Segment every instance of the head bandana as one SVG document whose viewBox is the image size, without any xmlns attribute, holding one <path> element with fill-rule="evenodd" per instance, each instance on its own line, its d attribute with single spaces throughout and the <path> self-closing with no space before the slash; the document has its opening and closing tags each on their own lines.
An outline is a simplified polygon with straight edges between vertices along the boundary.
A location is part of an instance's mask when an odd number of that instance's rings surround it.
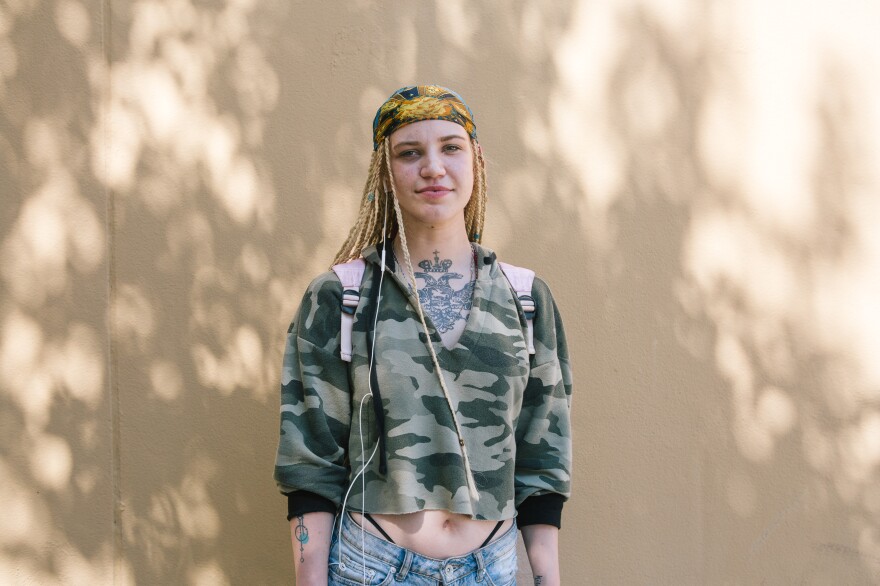
<svg viewBox="0 0 880 586">
<path fill-rule="evenodd" d="M 473 140 L 477 138 L 472 112 L 459 95 L 451 90 L 434 85 L 404 87 L 394 92 L 378 110 L 373 122 L 373 136 L 374 150 L 377 150 L 382 140 L 404 125 L 423 120 L 447 120 L 461 125 Z"/>
</svg>

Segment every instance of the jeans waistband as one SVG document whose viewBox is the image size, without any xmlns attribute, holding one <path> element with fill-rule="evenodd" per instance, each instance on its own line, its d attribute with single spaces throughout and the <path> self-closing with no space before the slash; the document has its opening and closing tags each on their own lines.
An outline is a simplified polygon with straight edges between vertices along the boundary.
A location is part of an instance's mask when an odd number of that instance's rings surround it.
<svg viewBox="0 0 880 586">
<path fill-rule="evenodd" d="M 403 580 L 408 573 L 432 576 L 442 575 L 445 580 L 452 581 L 460 577 L 483 570 L 485 566 L 515 554 L 516 550 L 517 528 L 515 520 L 511 527 L 502 535 L 488 545 L 464 555 L 442 559 L 430 558 L 401 547 L 364 530 L 345 512 L 342 516 L 341 539 L 360 553 L 363 546 L 363 555 L 388 564 L 396 568 L 398 580 Z"/>
</svg>

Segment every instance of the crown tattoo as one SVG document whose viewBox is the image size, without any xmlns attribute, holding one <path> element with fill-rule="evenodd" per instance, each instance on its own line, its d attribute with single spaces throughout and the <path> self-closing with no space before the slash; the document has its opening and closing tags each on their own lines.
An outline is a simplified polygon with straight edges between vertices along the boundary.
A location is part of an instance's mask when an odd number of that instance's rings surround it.
<svg viewBox="0 0 880 586">
<path fill-rule="evenodd" d="M 434 263 L 432 264 L 427 260 L 423 260 L 418 263 L 418 266 L 428 273 L 447 273 L 453 262 L 449 259 L 439 260 L 439 251 L 435 250 L 434 253 Z"/>
</svg>

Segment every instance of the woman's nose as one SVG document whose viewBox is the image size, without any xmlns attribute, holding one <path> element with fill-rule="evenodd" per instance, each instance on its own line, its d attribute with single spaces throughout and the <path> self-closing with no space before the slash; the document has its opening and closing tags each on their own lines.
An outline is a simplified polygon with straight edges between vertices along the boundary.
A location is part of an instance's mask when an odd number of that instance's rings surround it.
<svg viewBox="0 0 880 586">
<path fill-rule="evenodd" d="M 421 170 L 421 175 L 424 177 L 436 177 L 445 174 L 445 169 L 439 156 L 435 154 L 428 154 L 423 159 L 423 164 Z"/>
</svg>

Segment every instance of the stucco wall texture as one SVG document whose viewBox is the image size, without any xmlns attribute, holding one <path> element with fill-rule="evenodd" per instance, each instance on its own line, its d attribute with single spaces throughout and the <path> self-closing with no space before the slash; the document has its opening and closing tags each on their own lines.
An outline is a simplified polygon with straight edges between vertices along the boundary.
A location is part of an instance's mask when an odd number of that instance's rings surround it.
<svg viewBox="0 0 880 586">
<path fill-rule="evenodd" d="M 457 89 L 473 108 L 489 166 L 490 206 L 485 242 L 510 262 L 535 268 L 549 281 L 564 312 L 577 383 L 574 398 L 575 489 L 563 519 L 561 558 L 564 584 L 880 584 L 880 151 L 880 4 L 858 0 L 635 0 L 353 1 L 251 0 L 1 0 L 0 5 L 0 287 L 0 584 L 290 584 L 293 566 L 284 504 L 271 479 L 277 429 L 280 362 L 285 330 L 310 278 L 327 267 L 353 220 L 368 161 L 372 113 L 392 90 L 410 83 L 437 83 Z"/>
</svg>

